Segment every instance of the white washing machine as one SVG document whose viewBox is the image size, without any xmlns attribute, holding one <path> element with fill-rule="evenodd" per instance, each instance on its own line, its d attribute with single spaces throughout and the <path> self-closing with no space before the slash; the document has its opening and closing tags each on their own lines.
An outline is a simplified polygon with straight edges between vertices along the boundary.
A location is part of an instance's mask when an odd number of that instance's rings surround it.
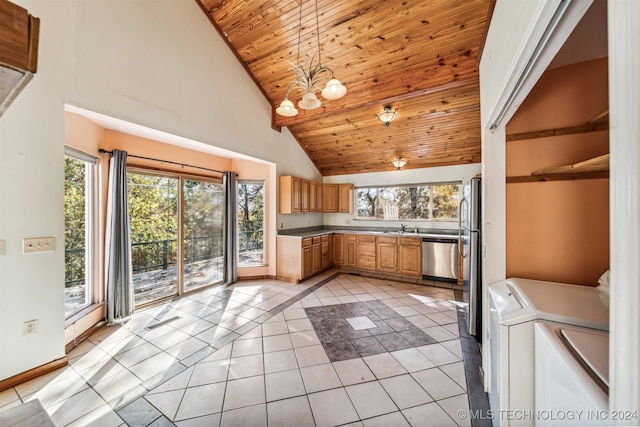
<svg viewBox="0 0 640 427">
<path fill-rule="evenodd" d="M 613 421 L 608 417 L 609 357 L 609 333 L 603 331 L 545 322 L 535 322 L 535 392 L 536 426 L 577 426 L 610 425 Z"/>
<path fill-rule="evenodd" d="M 535 410 L 534 374 L 535 370 L 534 322 L 541 320 L 566 325 L 575 325 L 605 331 L 609 330 L 609 313 L 608 298 L 600 291 L 592 287 L 517 278 L 509 278 L 489 285 L 490 307 L 490 370 L 489 399 L 493 417 L 493 426 L 515 426 L 532 425 L 533 421 L 528 415 Z"/>
</svg>

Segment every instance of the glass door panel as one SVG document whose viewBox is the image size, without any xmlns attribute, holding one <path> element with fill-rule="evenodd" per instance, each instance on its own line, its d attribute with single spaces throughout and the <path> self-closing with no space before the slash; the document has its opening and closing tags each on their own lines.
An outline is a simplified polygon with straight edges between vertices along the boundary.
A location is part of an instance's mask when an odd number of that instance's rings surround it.
<svg viewBox="0 0 640 427">
<path fill-rule="evenodd" d="M 222 184 L 205 180 L 183 179 L 183 206 L 184 250 L 183 254 L 184 266 L 184 290 L 187 291 L 222 281 L 224 272 L 224 260 L 223 256 L 224 244 L 224 189 Z"/>
<path fill-rule="evenodd" d="M 128 171 L 128 194 L 131 228 L 131 244 L 135 306 L 178 294 L 177 251 L 178 223 L 178 192 L 179 178 L 150 175 Z"/>
</svg>

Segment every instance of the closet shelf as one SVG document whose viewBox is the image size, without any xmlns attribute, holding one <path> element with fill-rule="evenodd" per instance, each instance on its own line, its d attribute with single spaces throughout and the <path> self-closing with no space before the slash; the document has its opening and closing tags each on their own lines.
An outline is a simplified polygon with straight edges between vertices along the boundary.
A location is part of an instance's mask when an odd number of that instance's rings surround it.
<svg viewBox="0 0 640 427">
<path fill-rule="evenodd" d="M 605 154 L 594 158 L 572 164 L 536 170 L 531 175 L 525 176 L 515 176 L 506 178 L 506 183 L 514 183 L 535 182 L 548 181 L 569 180 L 609 178 L 609 154 Z"/>
</svg>

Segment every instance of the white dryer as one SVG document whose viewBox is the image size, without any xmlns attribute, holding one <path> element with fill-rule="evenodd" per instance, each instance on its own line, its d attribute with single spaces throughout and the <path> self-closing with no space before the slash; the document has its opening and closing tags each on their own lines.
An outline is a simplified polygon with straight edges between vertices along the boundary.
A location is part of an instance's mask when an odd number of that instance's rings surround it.
<svg viewBox="0 0 640 427">
<path fill-rule="evenodd" d="M 609 425 L 614 421 L 610 419 L 608 410 L 609 364 L 609 336 L 607 332 L 573 326 L 562 325 L 546 322 L 535 322 L 535 392 L 536 426 L 578 426 Z"/>
<path fill-rule="evenodd" d="M 608 297 L 595 288 L 576 285 L 516 278 L 509 278 L 489 285 L 490 315 L 490 372 L 489 399 L 493 417 L 493 426 L 516 426 L 531 425 L 535 422 L 531 417 L 535 408 L 535 367 L 534 322 L 542 320 L 567 325 L 575 325 L 605 331 L 609 330 L 609 314 Z"/>
</svg>

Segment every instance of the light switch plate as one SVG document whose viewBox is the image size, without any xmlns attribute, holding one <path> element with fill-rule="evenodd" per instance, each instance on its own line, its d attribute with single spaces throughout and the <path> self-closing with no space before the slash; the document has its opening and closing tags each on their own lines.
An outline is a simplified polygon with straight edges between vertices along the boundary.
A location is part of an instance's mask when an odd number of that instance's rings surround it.
<svg viewBox="0 0 640 427">
<path fill-rule="evenodd" d="M 23 238 L 23 253 L 26 254 L 31 253 L 53 251 L 54 249 L 54 244 L 55 240 L 54 237 L 41 237 L 37 238 Z"/>
</svg>

